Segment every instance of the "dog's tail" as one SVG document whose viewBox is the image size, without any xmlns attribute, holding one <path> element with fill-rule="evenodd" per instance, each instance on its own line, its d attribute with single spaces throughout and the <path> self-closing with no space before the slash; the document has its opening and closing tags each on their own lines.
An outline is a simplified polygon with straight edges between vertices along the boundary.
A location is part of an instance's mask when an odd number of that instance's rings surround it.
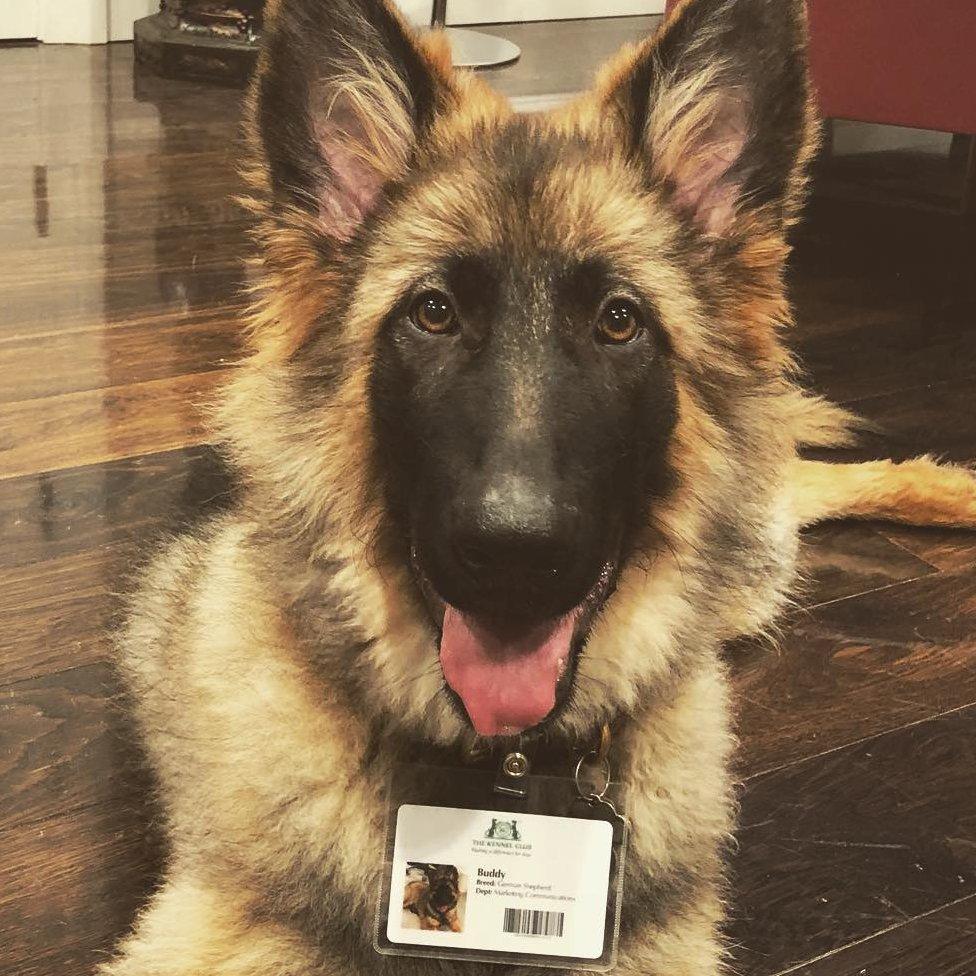
<svg viewBox="0 0 976 976">
<path fill-rule="evenodd" d="M 792 465 L 791 484 L 795 512 L 802 526 L 833 518 L 881 519 L 923 526 L 946 526 L 976 528 L 976 472 L 963 466 L 939 463 L 926 456 L 899 463 L 886 460 L 852 464 L 837 464 L 798 459 Z"/>
<path fill-rule="evenodd" d="M 927 456 L 899 463 L 886 460 L 849 464 L 798 459 L 793 462 L 790 479 L 795 513 L 803 526 L 834 518 L 882 519 L 916 525 L 976 528 L 976 471 L 964 466 L 940 463 Z M 825 400 L 800 393 L 794 400 L 792 423 L 796 441 L 800 446 L 835 447 L 849 444 L 855 439 L 854 430 L 867 425 L 856 416 Z"/>
</svg>

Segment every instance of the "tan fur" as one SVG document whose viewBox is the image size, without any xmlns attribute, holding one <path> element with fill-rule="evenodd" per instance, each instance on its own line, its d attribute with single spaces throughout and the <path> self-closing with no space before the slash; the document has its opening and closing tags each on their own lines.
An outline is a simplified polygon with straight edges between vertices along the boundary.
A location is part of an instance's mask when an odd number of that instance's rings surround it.
<svg viewBox="0 0 976 976">
<path fill-rule="evenodd" d="M 929 456 L 898 463 L 886 460 L 847 465 L 837 465 L 805 460 L 796 460 L 791 469 L 791 488 L 797 521 L 803 526 L 830 518 L 847 517 L 884 519 L 916 525 L 976 527 L 976 472 L 969 468 L 938 463 Z"/>
<path fill-rule="evenodd" d="M 316 954 L 283 924 L 250 922 L 248 901 L 230 896 L 224 886 L 213 886 L 186 873 L 170 883 L 154 897 L 151 911 L 147 912 L 140 923 L 138 934 L 126 943 L 126 957 L 99 969 L 106 976 L 136 972 L 150 976 L 238 976 L 242 973 L 281 976 L 298 976 L 315 971 Z"/>
<path fill-rule="evenodd" d="M 348 50 L 350 74 L 330 96 L 354 111 L 349 149 L 392 180 L 410 163 L 426 178 L 405 188 L 364 250 L 358 289 L 344 291 L 341 273 L 321 260 L 322 214 L 275 200 L 250 98 L 249 206 L 257 219 L 254 300 L 249 319 L 250 353 L 226 391 L 215 421 L 244 483 L 243 497 L 228 514 L 161 550 L 134 596 L 119 659 L 159 784 L 173 848 L 165 879 L 105 976 L 337 976 L 460 971 L 424 961 L 383 960 L 370 949 L 389 771 L 407 750 L 421 750 L 468 762 L 475 737 L 443 694 L 434 636 L 408 568 L 389 553 L 379 460 L 366 405 L 376 336 L 391 304 L 436 262 L 464 247 L 548 246 L 577 257 L 605 255 L 654 300 L 672 349 L 679 417 L 668 452 L 676 486 L 656 504 L 580 659 L 575 694 L 547 734 L 564 755 L 566 773 L 604 722 L 614 722 L 614 776 L 627 784 L 632 829 L 627 892 L 638 892 L 664 878 L 671 887 L 659 910 L 634 917 L 622 942 L 617 972 L 625 976 L 713 976 L 721 970 L 722 850 L 733 823 L 728 686 L 719 652 L 723 640 L 768 629 L 794 586 L 798 529 L 814 520 L 849 515 L 976 526 L 976 493 L 971 473 L 929 461 L 840 467 L 798 459 L 800 446 L 845 443 L 854 418 L 800 389 L 782 336 L 792 320 L 782 284 L 786 228 L 795 215 L 816 130 L 809 120 L 779 221 L 759 210 L 737 216 L 734 255 L 718 268 L 711 233 L 692 244 L 661 189 L 645 181 L 628 159 L 613 105 L 618 86 L 657 39 L 627 50 L 604 72 L 595 90 L 552 115 L 522 121 L 525 140 L 563 138 L 569 148 L 559 166 L 539 175 L 529 207 L 517 210 L 505 188 L 486 180 L 481 147 L 516 123 L 510 106 L 472 74 L 452 73 L 443 37 L 414 42 L 444 86 L 443 107 L 422 145 L 416 145 L 394 79 Z M 648 123 L 656 177 L 665 179 L 694 159 L 714 117 L 723 64 L 657 94 Z M 338 369 L 327 389 L 300 385 L 316 355 Z M 731 534 L 727 563 L 714 560 L 716 526 Z M 340 308 L 342 323 L 323 335 L 322 317 Z M 471 975 L 505 971 L 472 964 Z M 317 611 L 332 614 L 316 631 Z"/>
</svg>

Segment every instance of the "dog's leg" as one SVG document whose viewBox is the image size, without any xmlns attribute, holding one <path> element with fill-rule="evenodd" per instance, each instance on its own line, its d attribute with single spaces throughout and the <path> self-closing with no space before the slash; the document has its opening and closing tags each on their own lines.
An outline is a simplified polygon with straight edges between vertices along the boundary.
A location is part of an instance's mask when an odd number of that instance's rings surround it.
<svg viewBox="0 0 976 976">
<path fill-rule="evenodd" d="M 245 905 L 231 895 L 219 894 L 205 885 L 187 878 L 178 878 L 168 882 L 154 897 L 137 922 L 134 933 L 121 944 L 118 956 L 98 970 L 98 976 L 269 976 L 318 976 L 325 971 L 299 936 L 283 926 L 248 918 Z"/>
<path fill-rule="evenodd" d="M 805 526 L 827 519 L 852 517 L 890 520 L 909 524 L 976 528 L 976 472 L 966 467 L 938 463 L 927 456 L 899 463 L 885 460 L 854 464 L 835 464 L 806 460 L 793 461 L 790 474 L 794 512 L 800 525 Z"/>
<path fill-rule="evenodd" d="M 446 917 L 449 927 L 452 932 L 461 932 L 462 928 L 459 916 L 456 909 L 448 913 Z"/>
</svg>

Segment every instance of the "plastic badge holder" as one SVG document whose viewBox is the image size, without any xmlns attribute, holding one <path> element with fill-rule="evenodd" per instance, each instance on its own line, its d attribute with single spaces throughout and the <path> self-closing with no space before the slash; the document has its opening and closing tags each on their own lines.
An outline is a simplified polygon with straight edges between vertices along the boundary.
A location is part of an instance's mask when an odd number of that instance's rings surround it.
<svg viewBox="0 0 976 976">
<path fill-rule="evenodd" d="M 627 837 L 627 822 L 621 817 L 622 787 L 611 783 L 600 797 L 583 798 L 574 777 L 529 775 L 511 793 L 491 771 L 406 764 L 397 766 L 392 774 L 381 887 L 373 943 L 380 954 L 603 972 L 612 968 L 616 960 Z"/>
</svg>

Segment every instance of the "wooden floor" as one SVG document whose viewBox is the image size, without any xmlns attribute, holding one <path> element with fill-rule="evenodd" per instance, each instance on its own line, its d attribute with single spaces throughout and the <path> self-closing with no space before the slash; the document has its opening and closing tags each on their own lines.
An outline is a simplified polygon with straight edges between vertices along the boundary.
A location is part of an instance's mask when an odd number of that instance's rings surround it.
<svg viewBox="0 0 976 976">
<path fill-rule="evenodd" d="M 221 380 L 235 357 L 246 222 L 227 199 L 236 188 L 238 91 L 133 77 L 131 48 L 0 48 L 0 239 L 0 974 L 67 976 L 88 973 L 127 926 L 158 871 L 160 850 L 150 805 L 113 698 L 107 634 L 124 576 L 147 539 L 222 502 L 228 486 L 196 407 Z M 738 972 L 752 976 L 973 976 L 976 963 L 976 536 L 845 523 L 811 533 L 805 560 L 809 583 L 800 609 L 786 623 L 779 651 L 750 644 L 730 649 L 740 703 L 742 810 L 734 872 L 732 935 Z M 796 338 L 817 388 L 855 407 L 883 428 L 849 456 L 905 456 L 928 450 L 963 461 L 976 459 L 976 272 L 973 241 L 952 215 L 903 205 L 865 206 L 834 197 L 831 186 L 881 178 L 891 195 L 933 174 L 916 159 L 892 157 L 827 168 L 790 275 L 800 318 Z"/>
</svg>

